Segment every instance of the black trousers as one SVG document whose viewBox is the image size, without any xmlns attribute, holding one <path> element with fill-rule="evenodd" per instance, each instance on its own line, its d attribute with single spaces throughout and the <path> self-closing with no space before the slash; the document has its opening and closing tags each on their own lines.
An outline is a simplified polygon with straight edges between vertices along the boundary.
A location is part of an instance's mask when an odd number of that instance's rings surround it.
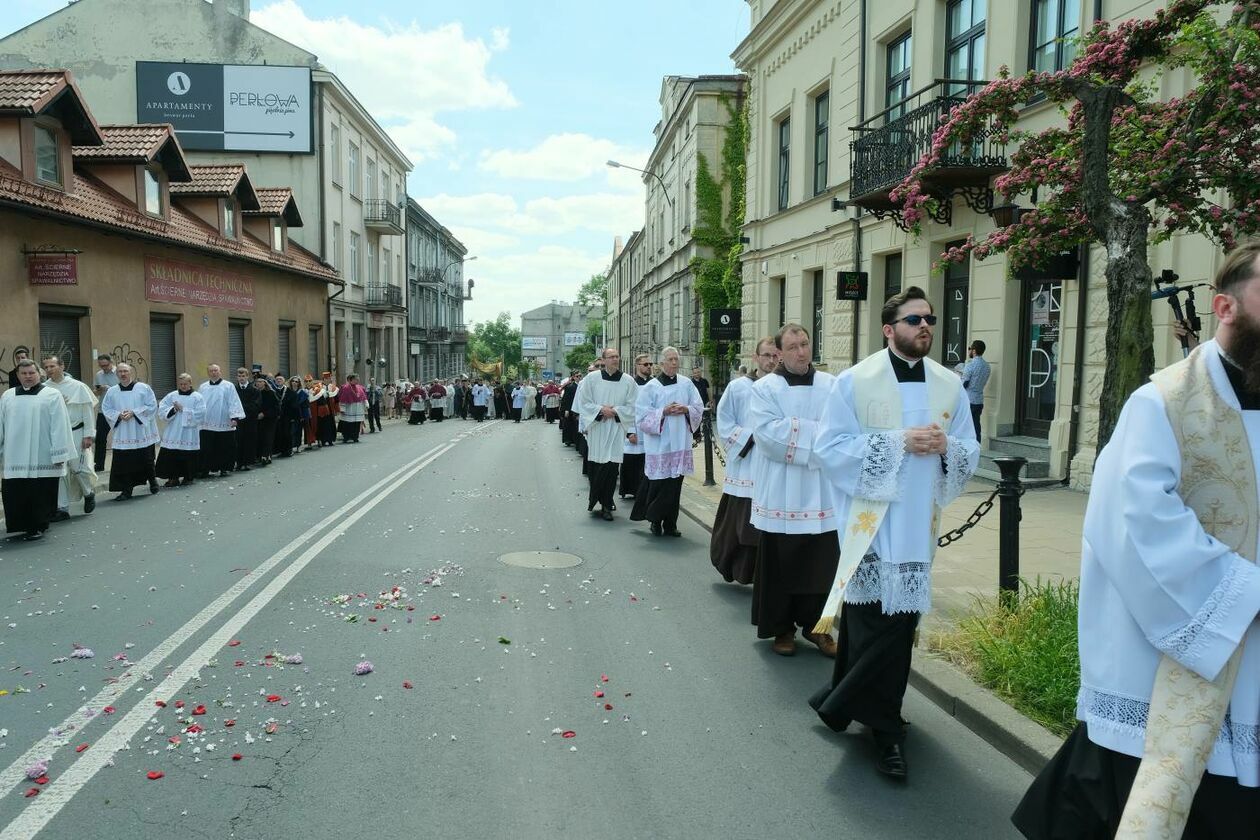
<svg viewBox="0 0 1260 840">
<path fill-rule="evenodd" d="M 970 408 L 976 437 L 978 442 L 981 440 L 981 433 L 980 418 L 984 404 L 979 404 L 971 403 Z"/>
<path fill-rule="evenodd" d="M 238 469 L 252 465 L 257 460 L 257 446 L 259 422 L 257 418 L 245 418 L 238 421 L 236 432 L 236 465 Z"/>
<path fill-rule="evenodd" d="M 98 413 L 96 417 L 96 431 L 94 441 L 94 454 L 95 470 L 99 473 L 104 471 L 107 452 L 107 441 L 111 428 L 102 414 Z"/>
<path fill-rule="evenodd" d="M 683 477 L 679 476 L 674 478 L 652 480 L 648 486 L 645 514 L 644 518 L 651 523 L 660 525 L 666 531 L 676 530 L 680 508 L 681 490 Z"/>
<path fill-rule="evenodd" d="M 6 532 L 11 533 L 33 533 L 46 531 L 57 506 L 58 485 L 61 479 L 56 477 L 43 477 L 22 479 L 0 479 L 0 498 L 5 514 Z"/>
<path fill-rule="evenodd" d="M 487 406 L 481 405 L 472 405 L 472 413 L 476 422 L 481 422 L 485 419 L 487 408 Z"/>
<path fill-rule="evenodd" d="M 369 427 L 369 431 L 381 431 L 381 413 L 379 404 L 373 405 L 369 404 L 367 411 L 367 419 Z"/>
<path fill-rule="evenodd" d="M 588 472 L 589 485 L 588 504 L 588 510 L 593 510 L 597 504 L 602 509 L 611 511 L 614 506 L 613 496 L 616 488 L 620 464 L 615 462 L 597 463 L 591 461 Z"/>
</svg>

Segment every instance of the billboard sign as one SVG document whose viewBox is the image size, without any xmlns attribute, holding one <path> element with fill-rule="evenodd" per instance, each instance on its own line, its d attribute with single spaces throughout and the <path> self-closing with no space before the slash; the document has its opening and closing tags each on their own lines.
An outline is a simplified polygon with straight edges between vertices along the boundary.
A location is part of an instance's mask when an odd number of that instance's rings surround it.
<svg viewBox="0 0 1260 840">
<path fill-rule="evenodd" d="M 138 61 L 136 65 L 137 103 L 137 123 L 171 123 L 182 146 L 187 150 L 313 153 L 311 68 L 267 65 L 226 65 Z"/>
<path fill-rule="evenodd" d="M 77 257 L 73 254 L 28 254 L 27 261 L 28 281 L 30 285 L 77 285 Z"/>
<path fill-rule="evenodd" d="M 576 347 L 581 346 L 587 343 L 586 333 L 582 332 L 565 332 L 563 338 L 563 345 L 566 347 Z"/>
<path fill-rule="evenodd" d="M 741 310 L 737 308 L 709 309 L 709 337 L 715 341 L 739 341 L 741 336 Z"/>
<path fill-rule="evenodd" d="M 548 349 L 548 338 L 545 336 L 522 336 L 522 350 L 526 352 L 532 351 L 545 353 Z"/>
<path fill-rule="evenodd" d="M 154 257 L 146 256 L 144 261 L 145 271 L 145 298 L 150 301 L 245 311 L 252 311 L 255 306 L 255 295 L 252 280 L 246 276 L 223 270 Z"/>
</svg>

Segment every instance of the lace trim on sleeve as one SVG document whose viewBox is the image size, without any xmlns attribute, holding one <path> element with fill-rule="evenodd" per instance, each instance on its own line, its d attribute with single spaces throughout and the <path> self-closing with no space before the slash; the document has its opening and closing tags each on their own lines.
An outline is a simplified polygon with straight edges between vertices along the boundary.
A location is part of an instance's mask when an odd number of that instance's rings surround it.
<svg viewBox="0 0 1260 840">
<path fill-rule="evenodd" d="M 1093 727 L 1097 726 L 1140 742 L 1144 741 L 1150 706 L 1147 701 L 1088 686 L 1082 684 L 1077 697 L 1077 718 Z M 1214 744 L 1214 750 L 1235 756 L 1237 765 L 1244 760 L 1252 764 L 1260 753 L 1260 725 L 1236 723 L 1227 712 Z"/>
<path fill-rule="evenodd" d="M 905 456 L 905 445 L 904 432 L 898 430 L 867 435 L 867 448 L 860 470 L 860 475 L 856 488 L 856 496 L 873 501 L 895 501 L 900 495 L 900 475 Z"/>
<path fill-rule="evenodd" d="M 1251 568 L 1243 561 L 1234 563 L 1190 621 L 1178 628 L 1152 641 L 1154 646 L 1186 667 L 1195 670 L 1201 664 L 1205 648 L 1216 635 L 1221 623 L 1221 617 L 1229 614 L 1246 588 Z"/>
<path fill-rule="evenodd" d="M 867 604 L 879 602 L 883 613 L 889 615 L 900 613 L 927 613 L 931 606 L 931 585 L 930 564 L 921 562 L 898 563 L 882 561 L 874 552 L 866 554 L 845 589 L 844 601 L 853 604 Z"/>
<path fill-rule="evenodd" d="M 972 473 L 969 455 L 966 446 L 952 438 L 948 438 L 946 451 L 942 458 L 943 469 L 936 482 L 935 491 L 935 500 L 938 507 L 946 507 L 963 493 Z"/>
</svg>

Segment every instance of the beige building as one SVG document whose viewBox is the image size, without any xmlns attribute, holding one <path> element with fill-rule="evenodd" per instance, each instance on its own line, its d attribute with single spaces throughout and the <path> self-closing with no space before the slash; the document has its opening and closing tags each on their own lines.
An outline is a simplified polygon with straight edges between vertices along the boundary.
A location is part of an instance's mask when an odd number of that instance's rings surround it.
<svg viewBox="0 0 1260 840">
<path fill-rule="evenodd" d="M 621 237 L 616 237 L 613 250 L 613 257 L 608 270 L 607 325 L 608 344 L 617 348 L 626 369 L 630 369 L 629 361 L 634 351 L 634 325 L 631 293 L 643 275 L 642 267 L 644 256 L 642 249 L 643 238 L 641 230 L 633 233 L 623 245 Z M 640 334 L 646 334 L 646 324 L 642 324 Z M 646 313 L 646 307 L 641 307 L 639 311 Z"/>
<path fill-rule="evenodd" d="M 948 196 L 938 217 L 925 223 L 917 240 L 901 229 L 887 195 L 922 155 L 943 110 L 1007 65 L 1014 71 L 1063 68 L 1072 59 L 1071 37 L 1090 27 L 1095 11 L 1112 20 L 1147 15 L 1163 4 L 1138 0 L 1076 0 L 999 3 L 982 0 L 858 0 L 751 0 L 751 31 L 732 55 L 751 86 L 743 313 L 743 353 L 750 354 L 756 338 L 794 320 L 813 330 L 819 367 L 835 373 L 882 346 L 878 307 L 887 296 L 911 284 L 923 286 L 942 321 L 936 329 L 935 359 L 952 366 L 964 360 L 969 342 L 984 339 L 993 371 L 985 396 L 983 471 L 1001 451 L 1030 458 L 1027 476 L 1070 480 L 1074 486 L 1087 486 L 1095 454 L 1098 397 L 1103 377 L 1106 308 L 1102 253 L 1098 248 L 1033 276 L 1011 279 L 1002 255 L 932 273 L 931 266 L 944 247 L 973 235 L 979 240 L 992 230 L 990 180 L 1004 169 L 1006 149 L 986 142 L 933 175 L 939 193 Z M 1150 249 L 1152 270 L 1174 269 L 1183 283 L 1210 279 L 1220 251 L 1202 238 L 1184 236 Z M 1166 303 L 1155 303 L 1157 365 L 1179 357 Z M 837 285 L 840 271 L 862 271 L 870 278 L 867 302 L 839 301 Z M 1062 120 L 1054 104 L 1040 103 L 1024 108 L 1021 128 L 1037 129 Z M 1171 74 L 1162 81 L 1168 96 L 1178 94 L 1179 75 Z"/>
<path fill-rule="evenodd" d="M 699 154 L 703 154 L 714 178 L 720 178 L 721 149 L 730 115 L 726 102 L 737 109 L 742 105 L 746 80 L 737 74 L 693 77 L 667 76 L 662 83 L 660 97 L 662 119 L 654 129 L 655 145 L 645 169 L 644 181 L 647 188 L 644 225 L 633 253 L 641 260 L 629 292 L 632 353 L 647 352 L 655 354 L 671 344 L 679 349 L 684 372 L 702 361 L 698 352 L 703 333 L 690 263 L 702 251 L 691 236 L 696 220 L 696 176 Z"/>
<path fill-rule="evenodd" d="M 0 72 L 0 299 L 0 365 L 10 368 L 15 346 L 29 347 L 33 357 L 59 355 L 73 376 L 91 382 L 99 353 L 133 364 L 139 378 L 161 395 L 173 389 L 180 370 L 201 378 L 211 362 L 226 368 L 259 366 L 268 373 L 300 374 L 317 370 L 329 284 L 340 284 L 333 269 L 288 237 L 303 224 L 294 195 L 288 187 L 255 188 L 243 164 L 190 166 L 168 125 L 99 125 L 69 74 L 40 71 Z"/>
<path fill-rule="evenodd" d="M 309 109 L 310 148 L 295 152 L 185 150 L 191 163 L 244 163 L 257 183 L 291 185 L 305 227 L 294 232 L 294 240 L 338 268 L 348 284 L 327 289 L 334 299 L 324 318 L 333 326 L 324 336 L 319 368 L 387 378 L 406 376 L 407 341 L 404 207 L 406 174 L 413 168 L 406 157 L 333 73 L 320 65 L 316 56 L 250 22 L 250 0 L 79 0 L 0 40 L 0 68 L 62 68 L 71 70 L 99 118 L 106 123 L 135 123 L 138 115 L 138 62 L 180 62 L 310 70 L 309 102 L 297 107 Z"/>
</svg>

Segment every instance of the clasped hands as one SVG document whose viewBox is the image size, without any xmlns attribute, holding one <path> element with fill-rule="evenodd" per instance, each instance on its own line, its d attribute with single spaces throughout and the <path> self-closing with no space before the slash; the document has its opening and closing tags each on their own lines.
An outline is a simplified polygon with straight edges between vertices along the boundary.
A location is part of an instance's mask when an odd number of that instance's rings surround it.
<svg viewBox="0 0 1260 840">
<path fill-rule="evenodd" d="M 687 414 L 689 410 L 687 406 L 679 403 L 674 402 L 669 404 L 663 409 L 663 413 L 668 416 L 673 416 Z"/>
<path fill-rule="evenodd" d="M 924 455 L 934 454 L 943 455 L 947 452 L 947 437 L 943 429 L 936 423 L 927 426 L 911 427 L 905 430 L 905 452 L 909 454 Z"/>
</svg>

